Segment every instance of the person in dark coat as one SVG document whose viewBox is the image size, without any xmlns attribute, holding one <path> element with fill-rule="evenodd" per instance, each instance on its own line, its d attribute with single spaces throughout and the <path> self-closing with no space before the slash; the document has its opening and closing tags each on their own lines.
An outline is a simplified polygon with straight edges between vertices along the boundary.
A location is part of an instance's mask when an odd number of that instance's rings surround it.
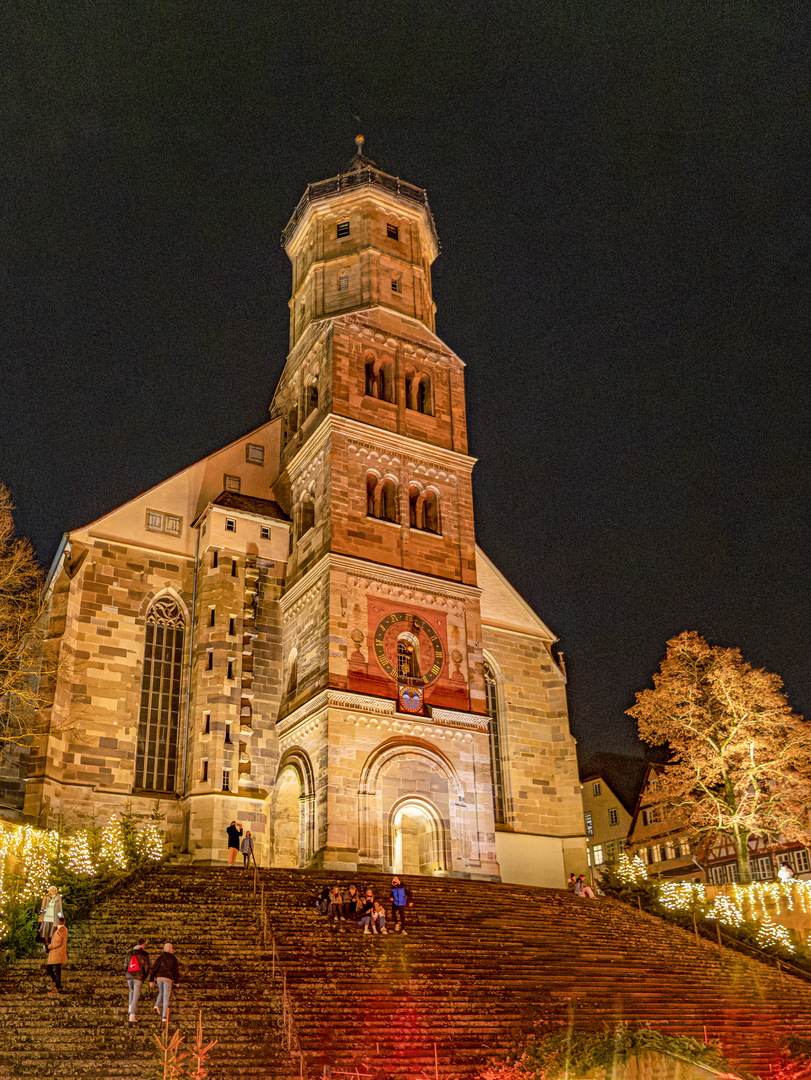
<svg viewBox="0 0 811 1080">
<path fill-rule="evenodd" d="M 49 976 L 54 983 L 54 987 L 48 994 L 61 994 L 61 969 L 63 964 L 67 962 L 67 955 L 66 946 L 68 934 L 63 915 L 59 915 L 56 928 L 48 944 L 48 955 L 46 969 Z"/>
<path fill-rule="evenodd" d="M 162 953 L 155 959 L 149 970 L 149 982 L 152 987 L 156 981 L 158 985 L 158 995 L 154 1008 L 163 1022 L 167 1020 L 169 1003 L 173 985 L 178 985 L 180 978 L 178 961 L 173 952 L 173 945 L 167 942 Z"/>
<path fill-rule="evenodd" d="M 149 972 L 150 964 L 150 958 L 145 948 L 145 939 L 140 939 L 138 944 L 130 951 L 125 972 L 129 988 L 128 1019 L 130 1024 L 135 1023 L 137 1006 L 144 980 Z"/>
<path fill-rule="evenodd" d="M 232 821 L 227 829 L 228 843 L 228 865 L 232 866 L 236 865 L 236 858 L 239 851 L 240 843 L 240 839 L 243 829 L 242 825 L 236 821 Z"/>
</svg>

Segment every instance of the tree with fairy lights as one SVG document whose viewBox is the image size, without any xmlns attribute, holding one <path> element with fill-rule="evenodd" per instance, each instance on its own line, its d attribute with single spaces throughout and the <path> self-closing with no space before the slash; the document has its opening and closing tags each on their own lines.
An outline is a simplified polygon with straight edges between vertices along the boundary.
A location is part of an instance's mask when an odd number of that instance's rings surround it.
<svg viewBox="0 0 811 1080">
<path fill-rule="evenodd" d="M 0 754 L 4 746 L 25 744 L 40 725 L 38 710 L 44 705 L 43 690 L 47 683 L 48 660 L 43 656 L 43 635 L 40 617 L 42 612 L 40 598 L 43 576 L 30 541 L 16 536 L 12 512 L 13 507 L 8 489 L 0 483 Z"/>
<path fill-rule="evenodd" d="M 777 675 L 754 668 L 743 660 L 738 649 L 711 646 L 697 633 L 689 630 L 668 642 L 667 654 L 653 680 L 655 687 L 638 693 L 629 714 L 637 720 L 640 738 L 651 746 L 669 746 L 670 756 L 651 795 L 651 803 L 685 824 L 709 844 L 716 836 L 726 835 L 735 848 L 740 882 L 751 882 L 747 840 L 754 835 L 769 841 L 811 841 L 808 807 L 811 796 L 811 725 L 794 713 L 788 703 Z"/>
</svg>

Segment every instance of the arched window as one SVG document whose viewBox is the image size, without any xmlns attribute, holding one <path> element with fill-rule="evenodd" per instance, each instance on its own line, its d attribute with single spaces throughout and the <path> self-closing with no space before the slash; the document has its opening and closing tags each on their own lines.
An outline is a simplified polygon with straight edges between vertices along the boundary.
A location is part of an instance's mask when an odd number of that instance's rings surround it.
<svg viewBox="0 0 811 1080">
<path fill-rule="evenodd" d="M 367 475 L 367 516 L 398 523 L 399 518 L 398 505 L 399 499 L 396 481 L 389 477 L 381 479 L 376 473 L 369 471 Z"/>
<path fill-rule="evenodd" d="M 317 410 L 319 401 L 317 382 L 312 382 L 305 388 L 303 406 L 303 419 L 306 420 L 313 412 Z"/>
<path fill-rule="evenodd" d="M 374 397 L 390 403 L 394 401 L 394 386 L 391 363 L 367 355 L 365 362 L 365 392 L 367 396 Z"/>
<path fill-rule="evenodd" d="M 439 505 L 439 497 L 437 493 L 434 489 L 428 488 L 424 494 L 424 521 L 423 528 L 427 531 L 437 534 L 441 532 L 440 526 Z"/>
<path fill-rule="evenodd" d="M 134 784 L 139 789 L 174 792 L 177 766 L 181 682 L 185 621 L 183 613 L 177 601 L 172 596 L 162 596 L 153 602 L 147 614 Z"/>
<path fill-rule="evenodd" d="M 438 534 L 440 533 L 439 495 L 432 487 L 423 491 L 419 484 L 412 482 L 409 486 L 409 527 Z"/>
<path fill-rule="evenodd" d="M 433 403 L 431 381 L 430 376 L 424 373 L 416 372 L 412 369 L 407 369 L 405 379 L 405 394 L 406 408 L 426 414 L 433 414 Z"/>
<path fill-rule="evenodd" d="M 314 504 L 311 499 L 307 499 L 301 504 L 300 519 L 300 530 L 299 535 L 303 536 L 314 527 Z"/>
<path fill-rule="evenodd" d="M 433 406 L 431 390 L 431 381 L 429 376 L 425 374 L 420 374 L 415 381 L 414 404 L 414 408 L 419 412 L 425 414 L 433 414 Z"/>
<path fill-rule="evenodd" d="M 383 480 L 380 492 L 379 505 L 379 513 L 377 516 L 384 520 L 397 523 L 398 517 L 398 508 L 397 487 L 394 481 L 389 478 Z"/>
<path fill-rule="evenodd" d="M 365 365 L 365 390 L 366 396 L 374 397 L 378 397 L 377 388 L 377 379 L 374 360 L 368 360 Z"/>
<path fill-rule="evenodd" d="M 490 743 L 491 777 L 493 793 L 494 818 L 496 823 L 505 823 L 503 774 L 502 761 L 502 745 L 499 709 L 497 677 L 491 666 L 485 661 L 484 670 L 487 710 L 490 717 Z"/>
<path fill-rule="evenodd" d="M 422 528 L 419 522 L 418 511 L 422 509 L 421 502 L 422 490 L 418 484 L 414 483 L 409 483 L 409 523 L 411 528 Z"/>
</svg>

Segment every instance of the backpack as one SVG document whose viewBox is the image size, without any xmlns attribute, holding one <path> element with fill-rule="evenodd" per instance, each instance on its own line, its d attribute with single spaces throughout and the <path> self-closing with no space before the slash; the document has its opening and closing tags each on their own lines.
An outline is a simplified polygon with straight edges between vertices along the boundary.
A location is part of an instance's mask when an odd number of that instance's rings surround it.
<svg viewBox="0 0 811 1080">
<path fill-rule="evenodd" d="M 134 952 L 126 969 L 128 974 L 140 972 L 140 962 L 136 954 Z"/>
</svg>

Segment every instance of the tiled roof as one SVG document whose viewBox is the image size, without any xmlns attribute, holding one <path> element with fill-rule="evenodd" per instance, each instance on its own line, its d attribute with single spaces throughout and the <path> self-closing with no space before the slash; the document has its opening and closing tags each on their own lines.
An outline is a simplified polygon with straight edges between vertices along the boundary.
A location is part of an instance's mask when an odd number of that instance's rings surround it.
<svg viewBox="0 0 811 1080">
<path fill-rule="evenodd" d="M 270 518 L 279 521 L 289 522 L 290 518 L 284 513 L 275 501 L 245 495 L 232 491 L 223 491 L 213 500 L 214 504 L 227 509 L 232 509 Z"/>
</svg>

